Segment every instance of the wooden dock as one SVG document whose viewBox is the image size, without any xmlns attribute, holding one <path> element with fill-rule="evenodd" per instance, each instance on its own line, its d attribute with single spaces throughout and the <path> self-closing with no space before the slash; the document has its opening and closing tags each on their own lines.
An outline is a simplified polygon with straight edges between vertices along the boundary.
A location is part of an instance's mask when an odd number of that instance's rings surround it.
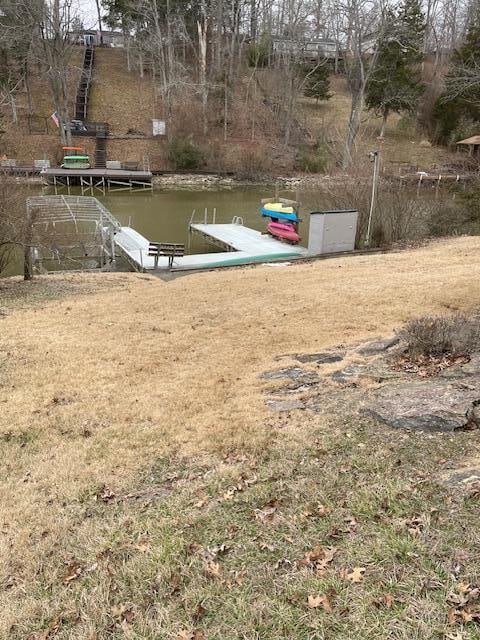
<svg viewBox="0 0 480 640">
<path fill-rule="evenodd" d="M 43 180 L 47 185 L 64 186 L 71 186 L 78 185 L 82 187 L 95 188 L 103 190 L 114 188 L 122 188 L 130 190 L 134 188 L 153 189 L 151 171 L 134 171 L 130 170 L 97 168 L 93 169 L 65 169 L 60 167 L 58 168 L 50 168 L 42 170 L 40 174 Z"/>
<path fill-rule="evenodd" d="M 191 232 L 198 234 L 214 245 L 224 248 L 224 252 L 185 255 L 174 259 L 173 270 L 195 270 L 256 263 L 305 257 L 308 252 L 306 248 L 298 245 L 289 245 L 260 232 L 239 224 L 191 224 L 190 228 Z M 155 270 L 154 258 L 148 255 L 149 241 L 133 229 L 129 227 L 122 227 L 115 235 L 115 243 L 133 267 L 143 270 Z M 158 269 L 162 270 L 168 269 L 168 257 L 160 257 L 158 264 Z"/>
</svg>

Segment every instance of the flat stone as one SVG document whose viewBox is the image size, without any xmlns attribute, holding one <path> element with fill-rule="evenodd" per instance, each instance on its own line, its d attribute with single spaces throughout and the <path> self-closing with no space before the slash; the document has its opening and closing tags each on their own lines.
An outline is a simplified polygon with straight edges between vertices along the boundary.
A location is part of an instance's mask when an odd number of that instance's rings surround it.
<svg viewBox="0 0 480 640">
<path fill-rule="evenodd" d="M 332 353 L 314 353 L 310 354 L 297 354 L 293 357 L 298 361 L 304 363 L 309 363 L 326 364 L 338 362 L 343 360 L 343 356 L 338 354 Z"/>
<path fill-rule="evenodd" d="M 480 427 L 480 376 L 468 378 L 468 384 L 463 382 L 438 379 L 425 381 L 412 381 L 384 387 L 375 392 L 373 402 L 364 409 L 369 413 L 392 427 L 411 429 L 438 431 L 446 432 L 469 427 Z"/>
<path fill-rule="evenodd" d="M 462 371 L 464 374 L 469 376 L 474 375 L 480 375 L 480 353 L 476 353 L 471 356 L 469 361 L 461 366 Z"/>
<path fill-rule="evenodd" d="M 467 487 L 475 483 L 480 482 L 480 467 L 469 467 L 467 468 L 456 469 L 451 471 L 443 476 L 443 481 L 445 485 L 453 487 Z"/>
<path fill-rule="evenodd" d="M 444 378 L 464 378 L 470 376 L 480 375 L 480 354 L 476 353 L 471 356 L 469 361 L 463 364 L 450 366 L 442 370 L 439 375 Z"/>
<path fill-rule="evenodd" d="M 336 382 L 340 384 L 352 384 L 356 383 L 359 379 L 367 370 L 367 365 L 349 365 L 343 369 L 336 371 L 331 375 L 331 379 Z"/>
<path fill-rule="evenodd" d="M 306 408 L 305 404 L 298 400 L 268 400 L 266 403 L 268 407 L 274 411 L 279 412 L 283 412 L 301 409 L 301 410 Z"/>
<path fill-rule="evenodd" d="M 387 351 L 400 343 L 400 339 L 397 335 L 389 338 L 376 340 L 371 341 L 361 345 L 355 349 L 355 352 L 361 355 L 376 355 Z"/>
<path fill-rule="evenodd" d="M 304 387 L 315 385 L 319 383 L 319 378 L 318 374 L 312 371 L 305 370 L 298 367 L 294 367 L 292 368 L 286 368 L 267 372 L 261 375 L 262 378 L 270 380 L 286 380 L 290 381 L 288 385 L 287 389 L 294 390 Z"/>
<path fill-rule="evenodd" d="M 295 380 L 301 377 L 306 375 L 310 375 L 311 372 L 305 370 L 299 367 L 292 367 L 290 368 L 284 368 L 263 373 L 260 377 L 266 379 L 288 379 Z"/>
</svg>

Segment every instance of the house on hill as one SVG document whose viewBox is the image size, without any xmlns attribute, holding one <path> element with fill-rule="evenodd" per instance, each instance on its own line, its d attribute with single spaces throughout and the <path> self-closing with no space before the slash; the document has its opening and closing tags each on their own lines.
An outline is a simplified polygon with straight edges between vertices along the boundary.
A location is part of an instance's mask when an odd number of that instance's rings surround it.
<svg viewBox="0 0 480 640">
<path fill-rule="evenodd" d="M 71 30 L 68 35 L 69 42 L 73 44 L 83 45 L 95 45 L 99 46 L 101 43 L 101 35 L 99 31 L 90 29 Z M 125 47 L 125 41 L 124 34 L 119 31 L 102 30 L 103 44 L 104 46 L 115 47 Z"/>
<path fill-rule="evenodd" d="M 333 60 L 338 54 L 338 44 L 333 40 L 322 38 L 304 41 L 297 39 L 277 36 L 272 38 L 272 47 L 274 55 L 292 55 L 304 61 Z"/>
</svg>

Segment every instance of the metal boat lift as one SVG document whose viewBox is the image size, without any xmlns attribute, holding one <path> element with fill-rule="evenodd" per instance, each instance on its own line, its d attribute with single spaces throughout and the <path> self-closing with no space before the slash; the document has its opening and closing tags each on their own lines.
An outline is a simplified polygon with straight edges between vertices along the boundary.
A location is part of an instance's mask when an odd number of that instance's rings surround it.
<svg viewBox="0 0 480 640">
<path fill-rule="evenodd" d="M 119 222 L 112 215 L 95 197 L 54 195 L 27 198 L 27 211 L 31 229 L 32 263 L 39 271 L 43 271 L 45 261 L 59 268 L 73 269 L 100 268 L 109 267 L 115 263 L 115 234 L 121 228 Z"/>
</svg>

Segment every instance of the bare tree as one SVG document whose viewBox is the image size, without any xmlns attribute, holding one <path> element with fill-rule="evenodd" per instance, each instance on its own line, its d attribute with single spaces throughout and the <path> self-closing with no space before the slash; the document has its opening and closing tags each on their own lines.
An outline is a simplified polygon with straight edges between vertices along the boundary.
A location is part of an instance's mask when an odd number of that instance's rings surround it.
<svg viewBox="0 0 480 640">
<path fill-rule="evenodd" d="M 98 20 L 98 26 L 100 37 L 100 43 L 102 46 L 104 41 L 103 36 L 102 17 L 101 13 L 100 0 L 95 0 L 96 7 Z"/>
<path fill-rule="evenodd" d="M 27 187 L 16 184 L 13 178 L 5 174 L 0 174 L 0 276 L 8 272 L 12 265 L 19 261 L 27 246 L 30 253 L 30 246 L 28 242 L 28 230 L 26 206 Z M 25 279 L 30 279 L 32 275 L 31 269 L 26 268 L 24 272 Z"/>
<path fill-rule="evenodd" d="M 377 54 L 376 42 L 382 29 L 381 10 L 377 3 L 371 0 L 344 0 L 339 7 L 344 17 L 346 44 L 344 54 L 344 59 L 347 81 L 351 95 L 351 106 L 342 161 L 342 167 L 345 169 L 349 167 L 352 161 L 352 153 L 359 130 L 364 106 L 366 86 L 375 65 Z"/>
<path fill-rule="evenodd" d="M 207 112 L 208 102 L 207 65 L 207 36 L 208 22 L 205 4 L 202 1 L 200 18 L 197 21 L 199 57 L 199 79 L 202 97 L 203 134 L 206 136 L 208 132 L 208 116 Z"/>
<path fill-rule="evenodd" d="M 69 39 L 72 21 L 75 15 L 72 9 L 72 0 L 52 0 L 44 5 L 41 13 L 38 17 L 40 28 L 39 55 L 47 76 L 53 103 L 60 122 L 59 129 L 62 143 L 70 145 L 71 141 L 69 98 L 69 91 L 68 82 L 71 68 L 72 46 Z"/>
</svg>

